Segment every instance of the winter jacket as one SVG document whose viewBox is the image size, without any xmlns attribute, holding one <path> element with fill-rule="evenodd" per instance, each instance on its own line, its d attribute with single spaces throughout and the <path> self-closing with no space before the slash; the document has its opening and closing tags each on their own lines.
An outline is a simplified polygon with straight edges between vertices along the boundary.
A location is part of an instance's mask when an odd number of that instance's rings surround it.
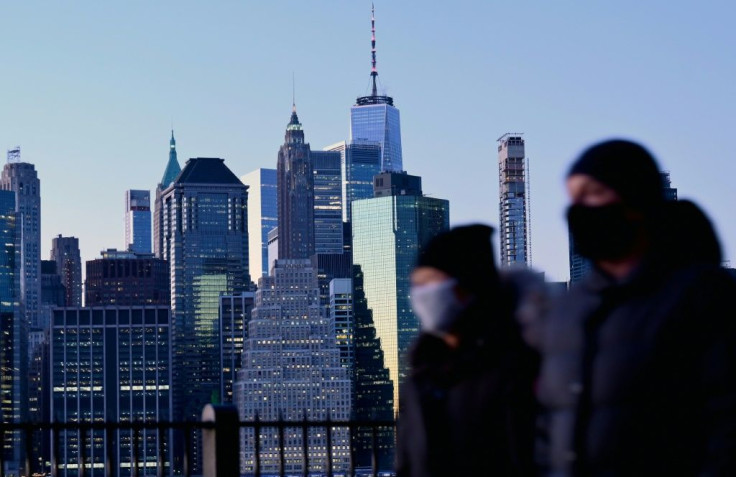
<svg viewBox="0 0 736 477">
<path fill-rule="evenodd" d="M 476 330 L 474 334 L 467 333 L 458 348 L 451 349 L 439 338 L 424 333 L 416 342 L 412 352 L 412 371 L 401 390 L 401 407 L 398 424 L 397 473 L 398 477 L 514 475 L 531 475 L 536 407 L 533 392 L 533 380 L 538 368 L 538 357 L 522 343 L 518 329 L 509 321 L 498 320 L 490 330 Z M 487 307 L 477 307 L 469 312 L 483 314 L 477 319 L 489 322 L 494 318 Z"/>
<path fill-rule="evenodd" d="M 595 270 L 552 310 L 546 322 L 538 394 L 543 410 L 541 420 L 546 436 L 538 445 L 538 459 L 545 474 L 599 476 L 632 475 L 736 475 L 736 313 L 733 301 L 736 297 L 736 282 L 721 268 L 708 264 L 668 265 L 665 260 L 643 263 L 627 281 L 618 282 Z"/>
</svg>

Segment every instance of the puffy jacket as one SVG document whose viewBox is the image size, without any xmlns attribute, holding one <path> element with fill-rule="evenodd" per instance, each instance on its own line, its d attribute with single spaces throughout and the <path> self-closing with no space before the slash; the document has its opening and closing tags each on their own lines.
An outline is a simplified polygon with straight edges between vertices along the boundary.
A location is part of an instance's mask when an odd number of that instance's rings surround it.
<svg viewBox="0 0 736 477">
<path fill-rule="evenodd" d="M 546 322 L 538 397 L 544 410 L 541 419 L 547 437 L 539 442 L 538 457 L 546 475 L 736 475 L 736 283 L 726 271 L 715 266 L 694 264 L 674 268 L 663 263 L 645 263 L 628 281 L 618 283 L 595 270 L 553 309 Z"/>
</svg>

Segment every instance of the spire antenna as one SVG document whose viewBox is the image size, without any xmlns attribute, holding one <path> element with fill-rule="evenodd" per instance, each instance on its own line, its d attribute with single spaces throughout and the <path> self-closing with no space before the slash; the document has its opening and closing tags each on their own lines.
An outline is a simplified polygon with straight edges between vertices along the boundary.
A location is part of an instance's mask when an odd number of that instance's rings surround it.
<svg viewBox="0 0 736 477">
<path fill-rule="evenodd" d="M 292 109 L 295 113 L 296 110 L 295 103 L 295 74 L 296 73 L 292 72 Z"/>
<path fill-rule="evenodd" d="M 372 96 L 375 97 L 377 96 L 377 80 L 378 72 L 377 74 L 376 49 L 375 24 L 375 10 L 374 5 L 372 2 L 371 19 L 371 35 L 372 33 L 371 41 L 372 69 L 371 67 L 372 87 Z"/>
</svg>

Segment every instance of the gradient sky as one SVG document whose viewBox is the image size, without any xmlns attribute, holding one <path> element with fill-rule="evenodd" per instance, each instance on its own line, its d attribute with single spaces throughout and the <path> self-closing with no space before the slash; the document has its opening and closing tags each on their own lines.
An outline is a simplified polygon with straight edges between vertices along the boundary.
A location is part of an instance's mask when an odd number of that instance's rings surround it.
<svg viewBox="0 0 736 477">
<path fill-rule="evenodd" d="M 404 165 L 409 173 L 423 176 L 425 193 L 451 201 L 451 223 L 485 222 L 498 224 L 497 138 L 506 132 L 524 132 L 531 165 L 533 264 L 556 280 L 568 279 L 564 176 L 572 159 L 590 143 L 613 136 L 640 140 L 653 151 L 682 197 L 697 200 L 715 221 L 728 259 L 736 260 L 736 167 L 733 144 L 736 104 L 736 3 L 724 1 L 469 1 L 376 1 L 379 83 L 401 111 Z M 219 156 L 239 176 L 259 167 L 274 167 L 291 108 L 292 72 L 296 75 L 296 103 L 307 141 L 316 149 L 349 137 L 349 107 L 370 88 L 370 1 L 145 1 L 117 2 L 0 2 L 0 149 L 21 145 L 23 160 L 36 164 L 42 189 L 42 258 L 48 258 L 53 235 L 79 236 L 83 261 L 97 257 L 101 249 L 124 246 L 124 190 L 134 188 L 154 189 L 164 171 L 172 122 L 176 133 L 180 163 L 197 156 Z"/>
</svg>

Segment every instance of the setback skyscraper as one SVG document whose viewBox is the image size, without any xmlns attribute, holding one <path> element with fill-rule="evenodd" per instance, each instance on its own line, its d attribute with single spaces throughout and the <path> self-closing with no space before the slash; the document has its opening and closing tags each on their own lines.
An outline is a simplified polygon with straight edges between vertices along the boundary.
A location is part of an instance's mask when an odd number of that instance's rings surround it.
<svg viewBox="0 0 736 477">
<path fill-rule="evenodd" d="M 57 262 L 57 272 L 61 275 L 63 284 L 66 290 L 66 297 L 65 301 L 67 306 L 76 307 L 82 307 L 82 286 L 81 259 L 79 245 L 79 239 L 75 237 L 64 237 L 60 235 L 52 239 L 51 259 Z"/>
<path fill-rule="evenodd" d="M 530 264 L 529 212 L 527 170 L 524 139 L 520 133 L 506 133 L 498 139 L 499 189 L 499 221 L 501 265 L 507 266 L 516 264 L 526 266 Z"/>
<path fill-rule="evenodd" d="M 344 421 L 350 419 L 350 382 L 347 369 L 340 365 L 340 352 L 336 344 L 333 326 L 320 304 L 317 275 L 308 259 L 278 259 L 271 275 L 260 279 L 243 356 L 243 368 L 239 371 L 234 393 L 241 420 L 253 420 L 257 417 L 262 420 L 327 420 Z M 343 472 L 348 468 L 350 452 L 348 431 L 343 428 L 333 429 L 329 439 L 323 429 L 308 429 L 307 443 L 303 442 L 302 429 L 286 428 L 283 435 L 283 457 L 285 468 L 280 468 L 280 434 L 274 429 L 261 429 L 260 434 L 260 471 L 269 474 L 281 471 L 289 474 L 305 472 L 304 445 L 308 450 L 309 470 L 322 474 L 327 470 L 327 446 L 331 444 L 332 466 L 336 471 Z M 252 473 L 254 469 L 254 431 L 244 431 L 241 443 L 241 473 Z"/>
<path fill-rule="evenodd" d="M 164 225 L 163 220 L 163 215 L 162 192 L 172 184 L 181 171 L 177 158 L 176 143 L 172 129 L 171 134 L 169 156 L 167 164 L 161 181 L 156 189 L 154 224 L 154 254 L 158 259 L 164 256 L 163 246 L 164 236 L 163 229 Z"/>
<path fill-rule="evenodd" d="M 371 45 L 372 65 L 371 70 L 372 90 L 370 95 L 357 98 L 356 103 L 351 109 L 351 130 L 350 141 L 371 141 L 378 142 L 381 147 L 381 171 L 403 171 L 400 123 L 400 112 L 394 105 L 393 98 L 385 95 L 378 95 L 377 82 L 378 75 L 376 57 L 375 18 L 374 12 L 372 10 L 371 27 Z"/>
<path fill-rule="evenodd" d="M 125 193 L 126 206 L 125 211 L 125 248 L 129 251 L 144 254 L 151 253 L 151 224 L 150 191 L 146 190 L 127 190 Z"/>
<path fill-rule="evenodd" d="M 399 385 L 403 382 L 409 370 L 407 356 L 410 345 L 419 333 L 419 323 L 412 311 L 409 300 L 410 274 L 421 247 L 437 234 L 449 228 L 449 201 L 423 196 L 420 188 L 416 189 L 420 178 L 401 173 L 383 173 L 375 177 L 376 192 L 388 190 L 396 194 L 355 201 L 353 205 L 353 219 L 352 223 L 354 264 L 360 266 L 364 275 L 364 289 L 367 305 L 372 311 L 377 335 L 381 342 L 387 367 L 394 385 L 394 407 L 398 408 Z M 414 184 L 409 188 L 396 188 L 387 184 Z"/>
<path fill-rule="evenodd" d="M 0 189 L 15 192 L 15 204 L 19 230 L 22 242 L 21 253 L 21 271 L 20 280 L 22 311 L 28 324 L 33 327 L 37 327 L 41 293 L 40 280 L 41 264 L 40 251 L 41 219 L 40 184 L 34 165 L 21 161 L 19 148 L 8 151 L 8 162 L 4 166 L 0 180 Z"/>
<path fill-rule="evenodd" d="M 313 170 L 310 157 L 310 146 L 304 140 L 304 132 L 300 123 L 294 105 L 285 135 L 285 142 L 281 147 L 278 154 L 277 173 L 278 203 L 278 259 L 292 258 L 297 259 L 309 258 L 314 252 L 315 248 L 314 225 L 314 183 Z"/>
<path fill-rule="evenodd" d="M 249 262 L 251 278 L 255 283 L 263 276 L 269 274 L 268 241 L 268 233 L 278 226 L 277 172 L 275 169 L 266 169 L 260 168 L 241 177 L 241 181 L 249 187 L 248 208 L 249 254 Z"/>
</svg>

